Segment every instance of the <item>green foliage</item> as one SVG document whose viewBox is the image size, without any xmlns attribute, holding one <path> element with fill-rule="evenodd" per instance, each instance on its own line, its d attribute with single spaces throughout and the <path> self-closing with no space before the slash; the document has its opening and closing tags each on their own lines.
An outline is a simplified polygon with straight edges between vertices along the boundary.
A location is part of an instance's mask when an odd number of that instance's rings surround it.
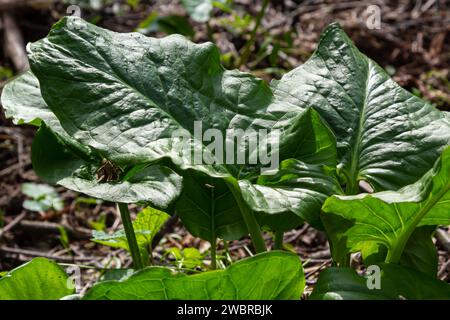
<svg viewBox="0 0 450 320">
<path fill-rule="evenodd" d="M 368 289 L 367 283 L 372 279 L 366 279 L 358 275 L 353 269 L 332 267 L 321 272 L 319 279 L 311 296 L 313 300 L 352 300 L 409 299 L 415 300 L 428 299 L 450 299 L 450 285 L 433 277 L 428 276 L 417 271 L 394 264 L 381 264 L 379 267 L 381 271 L 379 288 Z"/>
<path fill-rule="evenodd" d="M 138 213 L 133 225 L 136 237 L 137 243 L 144 261 L 148 261 L 149 257 L 149 253 L 151 253 L 151 246 L 153 238 L 165 222 L 170 216 L 164 212 L 148 207 Z M 115 248 L 121 248 L 129 251 L 129 248 L 125 231 L 122 229 L 112 234 L 108 234 L 102 231 L 94 230 L 93 233 L 93 237 L 92 241 Z"/>
<path fill-rule="evenodd" d="M 28 123 L 39 127 L 32 149 L 32 160 L 35 171 L 44 180 L 100 199 L 122 203 L 144 203 L 160 209 L 175 209 L 190 233 L 216 244 L 216 239 L 235 240 L 250 232 L 257 252 L 266 249 L 260 231 L 260 225 L 278 233 L 297 227 L 305 221 L 317 228 L 326 230 L 335 263 L 345 267 L 350 252 L 361 251 L 365 265 L 383 262 L 383 289 L 378 292 L 365 290 L 361 278 L 348 269 L 332 269 L 322 275 L 313 297 L 419 298 L 446 297 L 447 287 L 436 278 L 436 250 L 430 238 L 436 226 L 450 224 L 448 201 L 450 169 L 450 116 L 398 86 L 381 67 L 360 52 L 337 24 L 330 25 L 323 34 L 316 50 L 307 62 L 268 84 L 253 75 L 235 70 L 226 70 L 220 63 L 220 53 L 212 43 L 195 44 L 178 35 L 156 39 L 138 33 L 121 34 L 102 29 L 75 17 L 66 17 L 54 25 L 47 37 L 28 46 L 31 71 L 5 85 L 1 99 L 7 115 L 17 124 Z M 85 298 L 216 298 L 216 292 L 184 291 L 186 287 L 212 283 L 211 290 L 223 290 L 229 298 L 298 298 L 304 284 L 303 276 L 291 254 L 274 252 L 236 263 L 226 270 L 188 276 L 157 267 L 143 270 L 121 281 L 104 282 L 95 286 Z M 280 165 L 262 174 L 262 164 L 236 163 L 237 155 L 225 152 L 234 162 L 195 161 L 187 148 L 210 160 L 217 159 L 216 148 L 196 137 L 194 124 L 200 120 L 204 130 L 215 129 L 225 138 L 230 130 L 280 130 L 278 149 L 265 148 L 270 156 L 278 152 Z M 157 223 L 140 225 L 139 218 L 133 223 L 141 250 L 150 243 Z M 97 232 L 96 241 L 128 250 L 125 232 L 112 235 Z M 196 267 L 202 259 L 195 251 L 175 251 L 171 252 L 182 266 Z M 179 31 L 160 30 L 160 18 L 154 13 L 139 28 L 170 33 Z M 210 11 L 198 11 L 198 1 L 190 1 L 188 12 L 200 20 L 210 15 Z M 375 190 L 374 194 L 358 194 L 360 181 L 365 181 Z M 410 278 L 421 290 L 405 286 L 400 276 Z M 242 143 L 239 152 L 251 157 L 250 143 Z M 252 293 L 245 292 L 252 281 L 262 287 Z M 279 286 L 275 293 L 270 286 L 287 280 L 288 290 Z M 71 30 L 72 21 L 82 26 L 76 33 Z M 258 142 L 260 149 L 271 139 L 266 137 Z M 187 253 L 196 263 L 185 265 Z M 182 132 L 185 139 L 182 145 L 176 132 Z M 273 61 L 281 48 L 280 44 L 275 50 Z M 397 284 L 406 288 L 396 291 Z"/>
<path fill-rule="evenodd" d="M 186 10 L 190 17 L 194 20 L 198 22 L 203 23 L 207 22 L 211 17 L 214 6 L 222 9 L 229 10 L 229 8 L 226 3 L 226 0 L 219 0 L 215 1 L 211 0 L 181 0 L 181 3 Z"/>
<path fill-rule="evenodd" d="M 73 293 L 73 289 L 70 287 L 70 283 L 66 274 L 57 264 L 44 258 L 35 258 L 29 262 L 9 272 L 0 279 L 0 300 L 56 300 Z"/>
<path fill-rule="evenodd" d="M 306 63 L 284 75 L 281 80 L 274 84 L 275 92 L 279 92 L 282 101 L 302 107 L 313 106 L 332 129 L 337 139 L 339 170 L 348 195 L 358 193 L 358 181 L 365 180 L 377 191 L 394 190 L 416 181 L 431 168 L 442 150 L 450 141 L 450 125 L 444 114 L 429 104 L 413 95 L 396 84 L 382 68 L 361 53 L 337 24 L 332 24 L 324 31 L 316 51 Z"/>
<path fill-rule="evenodd" d="M 3 81 L 13 77 L 13 70 L 7 67 L 0 66 L 0 81 Z"/>
<path fill-rule="evenodd" d="M 328 225 L 333 225 L 334 233 L 339 224 L 333 216 L 336 215 L 351 222 L 351 227 L 347 224 L 341 224 L 341 237 L 336 241 L 342 241 L 346 243 L 346 250 L 352 252 L 364 250 L 368 243 L 375 243 L 384 246 L 387 250 L 386 261 L 398 263 L 410 237 L 418 226 L 433 226 L 450 224 L 450 148 L 447 148 L 442 154 L 433 168 L 414 184 L 405 187 L 397 191 L 387 191 L 371 194 L 364 194 L 353 196 L 332 196 L 323 204 L 324 219 L 329 220 Z M 338 251 L 334 255 L 341 255 Z M 423 241 L 417 245 L 425 243 Z"/>
<path fill-rule="evenodd" d="M 192 135 L 194 121 L 203 120 L 204 129 L 214 127 L 226 134 L 226 129 L 241 129 L 252 123 L 255 129 L 263 128 L 284 130 L 280 145 L 282 159 L 295 158 L 308 164 L 321 166 L 329 163 L 335 153 L 333 136 L 314 111 L 279 102 L 277 91 L 273 92 L 263 81 L 245 73 L 224 70 L 220 65 L 218 50 L 211 44 L 197 45 L 177 36 L 160 39 L 145 38 L 137 34 L 129 35 L 113 33 L 83 22 L 87 25 L 76 35 L 87 39 L 81 46 L 67 47 L 72 53 L 69 58 L 66 50 L 61 50 L 61 44 L 75 43 L 74 34 L 68 31 L 67 21 L 77 18 L 69 17 L 64 19 L 54 26 L 47 39 L 31 45 L 30 59 L 33 72 L 39 78 L 50 68 L 60 75 L 52 80 L 42 77 L 40 90 L 49 108 L 57 115 L 67 135 L 76 140 L 73 144 L 94 155 L 100 154 L 115 166 L 123 169 L 168 158 L 177 169 L 192 171 L 194 179 L 200 179 L 202 174 L 215 178 L 254 180 L 259 176 L 260 167 L 235 165 L 196 165 L 179 151 L 179 144 L 166 134 L 180 129 Z M 173 192 L 160 203 L 155 202 L 167 194 L 155 193 L 153 189 L 160 189 L 166 173 L 158 174 L 159 178 L 146 174 L 152 180 L 145 180 L 143 184 L 156 184 L 155 188 L 150 185 L 148 193 L 135 194 L 126 181 L 118 181 L 112 187 L 110 182 L 98 184 L 93 173 L 99 165 L 96 157 L 90 162 L 85 161 L 87 154 L 82 154 L 83 158 L 73 156 L 66 146 L 69 138 L 53 134 L 43 126 L 35 141 L 35 169 L 42 178 L 53 167 L 68 167 L 57 177 L 49 176 L 66 187 L 108 200 L 122 202 L 148 201 L 160 207 L 176 197 L 178 180 L 173 177 Z M 154 50 L 155 55 L 134 62 L 121 60 L 119 65 L 105 64 L 98 51 L 113 63 L 120 62 L 112 56 L 118 52 L 131 59 L 136 55 L 121 45 L 125 41 L 130 42 L 130 49 L 145 50 Z M 92 73 L 79 64 L 94 64 L 99 77 L 94 80 L 109 83 L 115 88 L 112 92 L 106 86 L 104 92 L 94 91 L 89 79 Z M 152 113 L 136 122 L 129 121 L 130 113 L 117 113 L 124 99 L 129 100 L 129 112 L 145 112 L 150 109 Z M 14 92 L 11 87 L 4 98 L 6 107 L 16 118 L 20 117 L 20 111 L 12 105 Z M 47 159 L 50 153 L 41 151 L 44 143 L 55 146 L 52 154 L 62 153 L 57 164 L 55 159 Z M 70 88 L 70 95 L 90 97 L 91 104 L 64 98 L 69 92 L 66 88 Z M 207 146 L 191 139 L 192 148 L 200 148 L 205 155 L 212 154 Z M 95 43 L 100 36 L 108 42 L 108 46 L 99 46 L 94 52 L 88 43 Z M 78 77 L 86 77 L 86 81 L 75 82 L 63 74 L 76 70 Z M 98 106 L 105 102 L 104 115 L 117 115 L 113 118 L 96 116 Z M 189 207 L 177 206 L 181 217 L 190 216 L 191 212 Z M 230 239 L 242 231 L 232 231 L 217 235 Z M 281 207 L 278 212 L 299 214 L 297 209 Z M 217 101 L 210 107 L 201 99 L 205 96 Z M 179 52 L 180 57 L 175 63 L 167 52 Z M 318 213 L 303 212 L 299 218 L 313 215 L 317 221 Z M 211 195 L 207 195 L 204 203 L 211 209 Z M 304 196 L 311 199 L 315 197 L 314 193 L 305 192 Z M 181 80 L 188 85 L 184 86 L 173 85 Z M 145 77 L 136 76 L 143 70 L 147 71 Z M 124 86 L 123 77 L 128 77 L 129 85 Z M 307 136 L 300 144 L 295 138 Z M 173 87 L 179 91 L 166 91 L 166 87 Z M 179 96 L 189 97 L 180 103 Z M 240 101 L 239 110 L 235 106 L 236 101 Z M 298 225 L 300 219 L 290 219 Z M 199 89 L 200 82 L 208 84 Z M 140 180 L 135 187 L 141 189 Z M 86 122 L 86 117 L 96 120 Z M 54 65 L 54 59 L 62 62 Z M 267 116 L 267 108 L 273 111 Z M 154 68 L 157 60 L 160 67 Z M 164 77 L 159 74 L 164 69 Z M 317 210 L 314 206 L 307 210 Z M 204 222 L 211 226 L 210 220 Z M 144 87 L 142 81 L 148 82 Z M 74 112 L 75 104 L 78 111 Z"/>
<path fill-rule="evenodd" d="M 70 243 L 69 236 L 66 230 L 63 226 L 58 226 L 58 230 L 60 235 L 59 234 L 59 239 L 62 246 L 66 249 L 67 249 L 70 247 Z"/>
<path fill-rule="evenodd" d="M 181 269 L 181 268 L 190 270 L 194 270 L 198 267 L 203 267 L 204 265 L 203 260 L 204 256 L 198 249 L 194 248 L 188 248 L 180 249 L 175 247 L 173 248 L 166 249 L 166 255 L 172 256 L 175 260 L 176 266 Z"/>
<path fill-rule="evenodd" d="M 50 209 L 58 211 L 62 210 L 64 206 L 63 200 L 59 196 L 55 189 L 48 185 L 44 184 L 26 183 L 22 183 L 22 193 L 32 199 L 26 199 L 23 203 L 23 207 L 28 210 L 33 211 L 40 212 L 44 212 Z"/>
<path fill-rule="evenodd" d="M 181 16 L 174 15 L 164 16 L 159 16 L 157 12 L 152 12 L 149 16 L 139 23 L 138 28 L 137 26 L 136 31 L 144 34 L 148 34 L 156 32 L 163 32 L 167 34 L 180 34 L 189 37 L 193 37 L 195 33 L 193 28 L 185 17 Z"/>
<path fill-rule="evenodd" d="M 195 300 L 209 299 L 213 300 L 222 299 L 228 300 L 287 299 L 299 299 L 305 284 L 302 266 L 297 256 L 292 253 L 272 251 L 254 256 L 237 262 L 225 270 L 207 272 L 188 276 L 182 273 L 172 273 L 169 269 L 160 267 L 150 267 L 140 271 L 121 281 L 107 281 L 97 284 L 87 292 L 83 299 L 91 300 L 95 299 L 110 300 L 118 299 L 125 300 L 131 299 L 148 300 L 164 299 L 171 300 Z"/>
<path fill-rule="evenodd" d="M 91 228 L 97 231 L 102 231 L 106 229 L 106 214 L 102 213 L 96 220 L 89 221 L 89 224 Z"/>
</svg>

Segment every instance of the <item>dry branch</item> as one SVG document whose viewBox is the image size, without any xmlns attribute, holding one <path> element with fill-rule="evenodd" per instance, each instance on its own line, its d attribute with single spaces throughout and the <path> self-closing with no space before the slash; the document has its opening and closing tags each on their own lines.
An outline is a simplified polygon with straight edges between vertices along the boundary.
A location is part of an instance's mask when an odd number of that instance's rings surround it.
<svg viewBox="0 0 450 320">
<path fill-rule="evenodd" d="M 17 71 L 20 72 L 27 70 L 29 67 L 28 59 L 25 50 L 25 44 L 20 30 L 12 14 L 6 11 L 2 14 L 3 19 L 5 46 L 6 53 L 12 61 Z"/>
</svg>

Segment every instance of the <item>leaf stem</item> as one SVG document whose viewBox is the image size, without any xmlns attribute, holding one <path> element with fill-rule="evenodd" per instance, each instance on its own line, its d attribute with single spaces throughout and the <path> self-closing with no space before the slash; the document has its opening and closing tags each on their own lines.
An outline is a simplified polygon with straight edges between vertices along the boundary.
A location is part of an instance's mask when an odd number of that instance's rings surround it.
<svg viewBox="0 0 450 320">
<path fill-rule="evenodd" d="M 262 236 L 260 228 L 258 223 L 252 211 L 245 202 L 242 197 L 241 191 L 239 186 L 237 182 L 234 178 L 224 178 L 237 203 L 242 215 L 252 240 L 253 245 L 256 253 L 267 251 L 264 240 Z"/>
<path fill-rule="evenodd" d="M 274 249 L 277 250 L 282 250 L 283 248 L 283 240 L 284 232 L 282 231 L 275 231 L 274 236 Z"/>
<path fill-rule="evenodd" d="M 255 25 L 251 33 L 250 38 L 246 43 L 243 49 L 243 52 L 237 66 L 238 68 L 246 64 L 250 54 L 251 50 L 251 48 L 254 44 L 256 40 L 256 34 L 266 10 L 267 7 L 269 3 L 269 0 L 263 0 L 263 4 L 261 9 L 256 16 Z"/>
<path fill-rule="evenodd" d="M 353 175 L 349 177 L 348 176 L 347 183 L 345 193 L 347 195 L 355 195 L 359 193 L 359 184 L 357 179 L 358 178 Z"/>
<path fill-rule="evenodd" d="M 210 251 L 211 257 L 211 264 L 210 266 L 212 270 L 218 269 L 217 268 L 217 259 L 216 248 L 217 244 L 215 240 L 212 242 L 211 243 L 211 247 Z"/>
<path fill-rule="evenodd" d="M 211 205 L 211 242 L 210 240 L 211 248 L 210 252 L 211 254 L 211 269 L 215 270 L 217 267 L 217 258 L 216 253 L 217 239 L 215 227 L 215 200 L 214 187 L 212 187 L 211 190 L 211 200 L 212 198 Z M 215 186 L 214 185 L 211 178 L 211 186 Z"/>
<path fill-rule="evenodd" d="M 118 203 L 118 208 L 120 213 L 126 236 L 128 244 L 129 249 L 132 257 L 134 268 L 138 270 L 144 267 L 140 253 L 132 223 L 130 215 L 127 204 L 123 203 Z"/>
<path fill-rule="evenodd" d="M 405 247 L 407 242 L 419 223 L 424 217 L 441 199 L 450 189 L 450 183 L 448 186 L 443 188 L 433 197 L 429 200 L 426 204 L 414 217 L 412 222 L 406 230 L 401 234 L 397 240 L 388 251 L 385 261 L 387 263 L 398 263 L 400 260 Z"/>
</svg>

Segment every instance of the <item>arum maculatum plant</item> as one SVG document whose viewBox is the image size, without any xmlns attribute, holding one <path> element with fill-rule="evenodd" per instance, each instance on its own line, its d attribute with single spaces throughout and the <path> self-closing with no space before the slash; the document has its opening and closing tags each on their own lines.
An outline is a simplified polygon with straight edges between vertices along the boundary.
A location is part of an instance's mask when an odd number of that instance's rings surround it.
<svg viewBox="0 0 450 320">
<path fill-rule="evenodd" d="M 66 17 L 54 25 L 47 37 L 27 46 L 31 70 L 5 85 L 1 101 L 7 115 L 17 124 L 30 124 L 39 127 L 32 147 L 33 168 L 42 180 L 101 199 L 118 203 L 130 252 L 137 272 L 125 278 L 97 283 L 83 298 L 90 299 L 299 299 L 305 284 L 301 263 L 296 255 L 282 251 L 267 251 L 261 232 L 263 228 L 277 235 L 277 248 L 282 248 L 282 233 L 306 223 L 327 233 L 335 266 L 322 272 L 311 298 L 317 299 L 450 298 L 449 285 L 437 279 L 437 253 L 431 237 L 437 226 L 450 225 L 450 116 L 398 86 L 378 65 L 360 52 L 337 24 L 332 24 L 324 31 L 317 49 L 306 63 L 268 84 L 248 73 L 225 69 L 220 65 L 218 49 L 211 43 L 195 44 L 178 35 L 157 39 L 135 33 L 123 34 L 102 29 L 75 17 Z M 226 269 L 193 275 L 174 273 L 162 267 L 145 265 L 128 210 L 128 203 L 144 204 L 171 214 L 175 212 L 193 235 L 211 242 L 211 267 L 216 268 L 216 239 L 228 241 L 250 234 L 256 256 L 235 263 Z M 5 298 L 18 298 L 13 289 L 28 292 L 32 287 L 19 288 L 24 271 L 33 267 L 60 270 L 49 261 L 39 260 L 19 267 L 0 280 L 0 288 L 9 288 Z M 381 269 L 381 289 L 369 290 L 365 279 L 349 268 L 350 254 L 360 252 L 365 266 L 376 265 Z M 229 133 L 238 132 L 269 132 L 258 136 L 258 155 L 250 139 L 239 139 Z M 268 159 L 277 159 L 269 170 L 263 170 L 267 163 L 238 160 L 243 153 L 247 160 L 261 158 L 261 149 Z M 371 186 L 373 193 L 361 193 L 361 182 Z M 223 147 L 237 139 L 237 151 Z M 195 290 L 194 286 L 203 286 L 207 282 L 208 291 Z M 60 297 L 71 294 L 62 289 Z"/>
</svg>

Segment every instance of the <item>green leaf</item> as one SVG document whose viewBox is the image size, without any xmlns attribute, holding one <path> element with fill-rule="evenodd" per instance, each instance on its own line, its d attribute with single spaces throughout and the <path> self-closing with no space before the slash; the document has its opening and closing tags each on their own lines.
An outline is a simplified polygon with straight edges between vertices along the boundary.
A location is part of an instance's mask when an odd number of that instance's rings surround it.
<svg viewBox="0 0 450 320">
<path fill-rule="evenodd" d="M 225 270 L 207 272 L 190 276 L 180 273 L 173 273 L 170 269 L 159 267 L 150 267 L 136 273 L 124 281 L 107 281 L 98 284 L 88 291 L 84 298 L 90 300 L 105 299 L 103 300 L 128 299 L 155 300 L 153 299 L 183 300 L 202 299 L 215 300 L 219 299 L 224 300 L 299 299 L 305 284 L 302 266 L 298 257 L 292 253 L 272 251 L 267 253 L 263 253 L 237 262 Z"/>
<path fill-rule="evenodd" d="M 90 161 L 98 161 L 98 156 L 89 148 L 80 144 L 74 139 L 62 128 L 59 120 L 50 109 L 42 97 L 38 80 L 31 71 L 27 71 L 6 84 L 2 92 L 1 99 L 1 103 L 5 111 L 6 118 L 11 118 L 15 124 L 28 124 L 38 126 L 43 122 L 59 137 L 79 155 Z"/>
<path fill-rule="evenodd" d="M 73 288 L 69 288 L 68 283 L 68 278 L 66 274 L 55 262 L 42 258 L 35 258 L 29 262 L 18 267 L 8 273 L 0 279 L 0 300 L 56 300 L 70 294 L 74 293 Z"/>
<path fill-rule="evenodd" d="M 54 188 L 50 186 L 45 184 L 27 183 L 23 183 L 21 188 L 23 193 L 29 197 L 36 199 L 45 198 L 43 197 L 50 196 L 52 197 L 59 196 Z"/>
<path fill-rule="evenodd" d="M 193 236 L 202 238 L 214 243 L 216 238 L 221 238 L 225 240 L 233 240 L 238 239 L 248 233 L 247 228 L 235 199 L 225 182 L 221 179 L 215 179 L 189 170 L 183 174 L 183 191 L 176 205 L 176 211 L 183 223 Z"/>
<path fill-rule="evenodd" d="M 203 261 L 204 257 L 197 248 L 185 248 L 181 250 L 175 246 L 174 248 L 170 248 L 166 250 L 166 254 L 172 255 L 175 258 L 178 268 L 184 268 L 194 270 L 198 267 L 202 267 L 204 265 Z"/>
<path fill-rule="evenodd" d="M 435 233 L 436 226 L 421 226 L 423 227 L 416 228 L 408 240 L 399 262 L 402 265 L 418 271 L 433 277 L 437 277 L 438 269 L 438 254 L 431 235 Z"/>
<path fill-rule="evenodd" d="M 27 196 L 32 198 L 32 200 L 26 199 L 23 203 L 23 207 L 28 210 L 39 212 L 44 212 L 50 209 L 55 209 L 53 210 L 59 211 L 63 209 L 64 205 L 63 200 L 59 196 L 55 189 L 48 185 L 44 184 L 26 183 L 22 183 L 22 192 Z"/>
<path fill-rule="evenodd" d="M 282 161 L 278 170 L 271 174 L 260 175 L 255 183 L 248 180 L 241 180 L 239 184 L 244 198 L 253 211 L 259 212 L 258 219 L 262 225 L 267 225 L 276 230 L 289 230 L 297 227 L 305 220 L 316 228 L 323 228 L 320 219 L 320 208 L 327 197 L 333 194 L 342 194 L 335 170 L 337 159 L 336 142 L 333 133 L 321 119 L 317 112 L 310 108 L 299 114 L 293 126 L 283 132 L 283 143 L 280 147 L 280 157 Z"/>
<path fill-rule="evenodd" d="M 166 213 L 155 209 L 148 206 L 138 213 L 136 218 L 133 222 L 133 228 L 135 232 L 138 245 L 142 251 L 146 250 L 151 244 L 154 237 L 164 223 L 170 216 Z M 120 248 L 129 250 L 125 231 L 122 229 L 111 234 L 108 234 L 102 231 L 93 231 L 93 237 L 92 241 L 115 248 Z"/>
<path fill-rule="evenodd" d="M 2 104 L 5 109 L 7 117 L 11 117 L 16 124 L 24 123 L 40 125 L 42 120 L 45 124 L 39 130 L 33 143 L 32 161 L 34 169 L 40 178 L 50 183 L 59 184 L 67 188 L 109 201 L 128 202 L 149 202 L 160 208 L 165 208 L 179 193 L 179 189 L 181 185 L 180 178 L 168 168 L 151 166 L 137 175 L 139 179 L 134 178 L 117 184 L 107 183 L 102 184 L 98 183 L 94 173 L 100 168 L 100 157 L 90 148 L 84 146 L 70 136 L 61 126 L 59 121 L 42 98 L 37 78 L 29 71 L 8 83 L 2 93 Z M 33 210 L 47 210 L 35 201 L 26 201 L 26 206 Z M 142 188 L 148 188 L 144 193 Z M 165 187 L 164 192 L 159 191 Z M 143 177 L 146 173 L 149 177 Z"/>
<path fill-rule="evenodd" d="M 149 166 L 136 169 L 127 180 L 120 180 L 112 182 L 100 182 L 97 176 L 102 165 L 86 161 L 87 155 L 79 157 L 80 152 L 75 153 L 61 136 L 56 135 L 51 129 L 44 124 L 38 131 L 32 144 L 32 161 L 34 170 L 44 180 L 56 183 L 69 189 L 83 193 L 90 196 L 113 202 L 132 203 L 140 202 L 149 203 L 158 208 L 164 209 L 179 195 L 181 187 L 181 177 L 167 167 L 159 166 Z"/>
<path fill-rule="evenodd" d="M 210 147 L 195 137 L 194 122 L 201 121 L 204 130 L 215 128 L 230 141 L 227 135 L 230 130 L 265 129 L 269 131 L 276 129 L 281 131 L 280 156 L 284 158 L 300 157 L 305 161 L 326 162 L 336 158 L 334 136 L 314 112 L 278 102 L 268 86 L 261 80 L 243 72 L 226 70 L 219 64 L 219 53 L 216 47 L 210 43 L 199 45 L 194 44 L 179 36 L 171 36 L 160 39 L 144 37 L 138 34 L 120 34 L 98 28 L 74 17 L 67 17 L 55 25 L 47 38 L 31 45 L 30 58 L 33 71 L 40 79 L 42 95 L 71 137 L 96 150 L 110 161 L 119 166 L 127 166 L 169 159 L 179 170 L 193 169 L 215 178 L 257 178 L 262 165 L 220 164 L 196 164 L 190 153 L 186 154 L 174 132 L 182 132 L 188 136 L 187 144 L 204 155 L 213 157 Z M 232 231 L 224 233 L 224 237 L 233 237 L 244 229 L 238 225 Z M 312 130 L 304 137 L 292 129 L 303 126 Z M 72 32 L 73 19 L 83 26 L 77 33 Z M 249 143 L 243 144 L 241 151 L 250 157 Z M 204 218 L 203 224 L 211 225 L 211 219 Z M 187 216 L 193 211 L 191 207 L 186 208 Z M 211 199 L 204 204 L 211 209 Z M 102 83 L 101 90 L 92 90 L 98 87 L 98 83 Z M 270 134 L 262 142 L 270 141 Z M 283 208 L 286 213 L 296 211 Z M 55 77 L 47 77 L 50 72 Z"/>
<path fill-rule="evenodd" d="M 167 213 L 155 209 L 150 207 L 147 207 L 140 211 L 137 216 L 133 224 L 134 229 L 136 232 L 143 231 L 148 231 L 148 233 L 143 232 L 137 236 L 137 241 L 139 245 L 146 246 L 151 245 L 154 237 L 169 217 Z"/>
<path fill-rule="evenodd" d="M 363 277 L 358 275 L 354 269 L 348 268 L 329 267 L 320 273 L 319 278 L 310 297 L 311 300 L 383 300 L 391 298 L 379 290 L 369 289 L 367 286 L 367 280 Z"/>
<path fill-rule="evenodd" d="M 240 186 L 243 191 L 243 196 L 252 209 L 258 212 L 265 213 L 258 216 L 259 220 L 262 225 L 268 225 L 274 229 L 286 231 L 299 226 L 304 219 L 313 226 L 321 229 L 320 212 L 322 204 L 330 194 L 342 193 L 338 181 L 334 174 L 332 169 L 319 165 L 307 164 L 295 159 L 290 159 L 282 162 L 278 171 L 275 175 L 269 176 L 260 176 L 257 184 L 253 184 L 246 180 L 240 181 Z M 290 212 L 295 214 L 287 214 Z"/>
<path fill-rule="evenodd" d="M 211 17 L 212 12 L 213 8 L 213 1 L 211 0 L 181 0 L 181 2 L 183 6 L 186 10 L 191 18 L 196 21 L 202 23 L 204 23 L 208 21 Z"/>
<path fill-rule="evenodd" d="M 139 23 L 136 31 L 141 33 L 146 34 L 157 32 L 163 32 L 167 34 L 180 34 L 185 36 L 192 37 L 196 34 L 194 30 L 187 19 L 182 16 L 173 15 L 165 16 L 158 16 L 158 12 L 152 12 L 149 16 Z"/>
<path fill-rule="evenodd" d="M 93 229 L 92 234 L 93 238 L 91 240 L 94 242 L 107 246 L 114 248 L 118 248 L 122 249 L 129 250 L 129 249 L 125 232 L 123 229 L 110 234 L 106 233 L 107 232 L 94 230 Z M 140 234 L 135 232 L 137 237 L 138 234 Z"/>
<path fill-rule="evenodd" d="M 345 241 L 349 250 L 353 252 L 361 249 L 367 241 L 374 242 L 387 248 L 386 262 L 399 262 L 407 242 L 417 227 L 422 226 L 450 225 L 450 147 L 445 149 L 433 168 L 414 184 L 406 186 L 398 191 L 388 191 L 371 194 L 363 194 L 355 196 L 333 196 L 326 200 L 322 208 L 324 220 L 333 221 L 333 216 L 337 215 L 350 223 L 341 232 L 341 241 Z M 334 225 L 331 221 L 325 225 Z M 336 233 L 336 229 L 327 231 Z M 334 228 L 338 225 L 335 221 Z"/>
<path fill-rule="evenodd" d="M 36 77 L 29 70 L 6 84 L 2 92 L 1 99 L 1 104 L 5 111 L 6 118 L 11 118 L 14 124 L 22 124 L 24 123 L 39 126 L 41 121 L 44 121 L 56 131 L 63 131 L 56 116 L 51 111 L 41 96 L 39 83 Z"/>
<path fill-rule="evenodd" d="M 178 136 L 173 137 L 174 132 L 188 135 L 187 144 L 192 146 L 192 150 L 200 149 L 206 154 L 212 154 L 206 146 L 194 139 L 194 121 L 202 121 L 203 129 L 215 128 L 225 135 L 227 129 L 241 129 L 253 123 L 253 127 L 270 129 L 275 126 L 287 126 L 295 108 L 286 116 L 287 110 L 278 110 L 274 107 L 273 114 L 266 112 L 272 97 L 269 87 L 260 79 L 238 71 L 225 71 L 219 63 L 219 52 L 212 43 L 197 45 L 180 36 L 171 36 L 160 39 L 151 38 L 138 34 L 121 34 L 99 28 L 75 17 L 66 17 L 56 24 L 46 38 L 31 45 L 29 56 L 34 74 L 40 79 L 42 95 L 69 135 L 84 144 L 97 150 L 108 160 L 119 166 L 136 165 L 168 158 L 181 169 L 195 168 L 212 176 L 222 177 L 239 174 L 241 166 L 195 164 L 189 155 L 182 151 Z M 76 22 L 82 26 L 76 33 L 72 32 L 71 26 Z M 100 84 L 100 90 L 92 90 Z"/>
<path fill-rule="evenodd" d="M 347 193 L 358 193 L 358 181 L 365 180 L 371 184 L 376 191 L 394 190 L 414 182 L 430 169 L 442 150 L 450 141 L 450 123 L 444 114 L 428 103 L 413 95 L 396 84 L 382 68 L 359 51 L 338 24 L 332 24 L 324 31 L 316 51 L 306 63 L 284 75 L 281 80 L 273 83 L 274 94 L 286 104 L 307 108 L 312 106 L 326 120 L 336 135 L 341 172 L 347 177 Z"/>
<path fill-rule="evenodd" d="M 313 300 L 368 300 L 391 299 L 410 299 L 414 300 L 433 299 L 450 299 L 450 285 L 435 278 L 411 269 L 394 264 L 382 264 L 379 266 L 381 271 L 380 284 L 380 288 L 368 289 L 367 283 L 372 280 L 359 276 L 354 269 L 331 267 L 321 272 L 317 283 L 310 297 Z"/>
<path fill-rule="evenodd" d="M 435 230 L 436 226 L 423 226 L 416 229 L 407 241 L 405 248 L 401 256 L 399 263 L 404 266 L 408 267 L 429 275 L 436 278 L 438 269 L 438 257 L 435 245 L 432 239 L 432 235 Z M 375 242 L 366 242 L 362 245 L 361 252 L 365 266 L 382 263 L 386 259 L 387 251 L 386 247 Z"/>
</svg>

